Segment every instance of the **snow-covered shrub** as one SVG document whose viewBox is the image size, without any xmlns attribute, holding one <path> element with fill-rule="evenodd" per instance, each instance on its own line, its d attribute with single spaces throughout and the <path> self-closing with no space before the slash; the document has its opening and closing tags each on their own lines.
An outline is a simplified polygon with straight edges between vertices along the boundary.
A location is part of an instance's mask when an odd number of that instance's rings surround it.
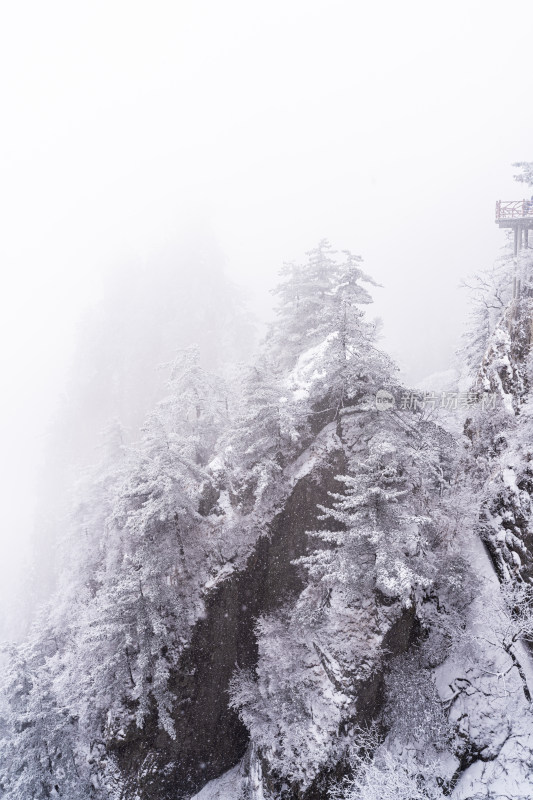
<svg viewBox="0 0 533 800">
<path fill-rule="evenodd" d="M 441 788 L 436 765 L 422 757 L 417 760 L 406 751 L 399 755 L 392 753 L 385 744 L 381 744 L 375 729 L 363 731 L 359 730 L 351 748 L 349 759 L 352 775 L 333 787 L 329 794 L 330 800 L 443 800 L 446 796 Z"/>
<path fill-rule="evenodd" d="M 392 660 L 389 671 L 385 679 L 387 700 L 384 715 L 384 721 L 390 736 L 397 742 L 427 751 L 431 747 L 442 751 L 448 747 L 451 737 L 451 728 L 436 689 L 434 678 L 431 670 L 424 668 L 420 651 L 416 648 Z"/>
</svg>

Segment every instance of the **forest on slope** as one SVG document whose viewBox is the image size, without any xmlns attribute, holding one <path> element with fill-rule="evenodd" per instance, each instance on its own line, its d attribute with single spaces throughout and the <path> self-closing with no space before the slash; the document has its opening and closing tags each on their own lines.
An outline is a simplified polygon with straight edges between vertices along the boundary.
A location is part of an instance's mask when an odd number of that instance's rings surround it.
<svg viewBox="0 0 533 800">
<path fill-rule="evenodd" d="M 462 356 L 467 383 L 442 395 L 403 387 L 392 359 L 379 348 L 379 326 L 368 317 L 373 282 L 358 255 L 335 251 L 325 239 L 300 262 L 285 265 L 275 292 L 278 312 L 263 342 L 246 365 L 232 363 L 222 340 L 220 359 L 190 341 L 173 354 L 164 392 L 146 390 L 148 410 L 140 437 L 129 436 L 111 408 L 99 463 L 84 468 L 72 492 L 68 523 L 60 533 L 62 565 L 25 641 L 8 646 L 0 715 L 0 793 L 7 800 L 119 800 L 411 800 L 531 799 L 533 791 L 533 668 L 528 644 L 533 640 L 533 355 L 533 257 L 524 249 L 516 259 L 509 252 L 473 283 L 473 319 Z M 519 177 L 532 185 L 533 164 L 525 164 Z M 215 340 L 225 328 L 225 315 L 213 324 Z M 513 293 L 513 276 L 522 275 L 522 294 Z M 166 317 L 171 334 L 180 337 L 171 311 Z"/>
</svg>

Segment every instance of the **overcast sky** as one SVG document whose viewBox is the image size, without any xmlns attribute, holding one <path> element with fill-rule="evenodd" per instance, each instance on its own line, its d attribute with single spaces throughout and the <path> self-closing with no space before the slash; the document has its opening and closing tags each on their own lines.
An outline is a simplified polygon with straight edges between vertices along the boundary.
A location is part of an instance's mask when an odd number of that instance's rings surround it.
<svg viewBox="0 0 533 800">
<path fill-rule="evenodd" d="M 515 0 L 511 5 L 489 0 L 375 2 L 214 0 L 136 0 L 0 2 L 0 250 L 3 286 L 0 298 L 2 522 L 0 558 L 19 552 L 30 523 L 34 478 L 48 418 L 57 401 L 80 315 L 98 297 L 105 275 L 133 255 L 155 252 L 199 216 L 213 228 L 227 257 L 230 274 L 253 291 L 257 309 L 266 312 L 269 290 L 282 261 L 300 257 L 322 237 L 362 255 L 368 270 L 382 285 L 376 308 L 385 320 L 385 345 L 399 360 L 409 381 L 450 366 L 465 313 L 465 299 L 458 288 L 461 278 L 492 263 L 505 239 L 493 222 L 495 199 L 522 198 L 525 189 L 512 181 L 512 161 L 533 160 L 532 59 L 533 11 L 530 0 Z"/>
</svg>

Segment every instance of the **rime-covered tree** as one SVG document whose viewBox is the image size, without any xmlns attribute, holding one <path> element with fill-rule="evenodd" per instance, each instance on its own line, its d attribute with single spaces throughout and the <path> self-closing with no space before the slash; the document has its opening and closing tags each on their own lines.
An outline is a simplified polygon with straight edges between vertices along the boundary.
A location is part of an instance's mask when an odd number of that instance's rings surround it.
<svg viewBox="0 0 533 800">
<path fill-rule="evenodd" d="M 299 560 L 309 573 L 308 584 L 292 607 L 281 614 L 259 621 L 259 661 L 255 675 L 243 674 L 236 677 L 232 697 L 250 731 L 253 742 L 263 754 L 273 773 L 284 777 L 302 790 L 310 785 L 323 770 L 340 760 L 347 743 L 359 696 L 383 662 L 383 635 L 407 608 L 415 611 L 429 590 L 437 570 L 430 552 L 430 541 L 435 535 L 428 512 L 442 482 L 437 449 L 423 434 L 414 414 L 409 422 L 398 419 L 395 413 L 380 412 L 368 407 L 342 420 L 346 436 L 344 447 L 350 473 L 339 478 L 339 491 L 331 495 L 332 506 L 317 509 L 325 527 L 313 535 L 323 542 L 312 554 Z"/>
<path fill-rule="evenodd" d="M 289 445 L 284 415 L 283 384 L 281 375 L 269 362 L 265 355 L 260 354 L 254 363 L 245 369 L 241 382 L 240 401 L 234 428 L 236 433 L 232 438 L 232 445 L 235 449 L 235 466 L 239 469 L 247 470 L 266 460 L 276 461 L 280 464 L 284 462 L 287 449 Z"/>
<path fill-rule="evenodd" d="M 200 368 L 197 351 L 187 351 L 173 367 L 167 398 L 160 402 L 145 424 L 143 439 L 131 456 L 131 466 L 115 497 L 112 513 L 106 520 L 108 544 L 106 561 L 98 577 L 101 587 L 89 608 L 83 641 L 86 658 L 95 653 L 96 687 L 105 687 L 104 702 L 100 704 L 109 717 L 116 716 L 115 733 L 122 728 L 125 715 L 124 697 L 130 698 L 137 726 L 142 727 L 150 714 L 155 711 L 159 725 L 171 736 L 175 735 L 172 720 L 172 698 L 168 688 L 169 671 L 176 665 L 190 626 L 202 612 L 197 587 L 208 566 L 204 561 L 203 543 L 209 524 L 198 512 L 201 490 L 208 478 L 202 464 L 208 461 L 226 415 L 226 399 L 219 389 L 220 381 Z"/>
<path fill-rule="evenodd" d="M 33 630 L 31 641 L 10 648 L 2 686 L 8 701 L 0 742 L 0 786 L 4 796 L 10 800 L 44 800 L 66 796 L 75 800 L 98 796 L 92 773 L 92 765 L 88 763 L 81 740 L 78 716 L 69 703 L 68 672 L 72 665 L 69 657 L 65 657 L 67 630 L 59 631 L 41 618 L 38 623 L 46 623 L 38 630 Z"/>
<path fill-rule="evenodd" d="M 345 252 L 339 260 L 324 241 L 311 254 L 306 268 L 289 267 L 289 278 L 282 286 L 281 326 L 266 340 L 271 352 L 287 337 L 293 352 L 287 364 L 285 384 L 288 410 L 296 409 L 313 432 L 333 422 L 346 466 L 329 506 L 316 509 L 323 526 L 314 536 L 315 548 L 298 563 L 307 570 L 308 583 L 292 607 L 258 622 L 259 660 L 255 674 L 238 674 L 233 685 L 233 702 L 250 731 L 252 741 L 274 774 L 289 781 L 300 792 L 309 787 L 319 774 L 343 757 L 359 696 L 382 662 L 383 637 L 389 628 L 407 609 L 415 610 L 428 590 L 437 571 L 430 556 L 430 539 L 435 538 L 435 527 L 430 517 L 432 499 L 442 490 L 443 476 L 441 453 L 432 428 L 420 425 L 420 415 L 376 410 L 375 392 L 384 386 L 398 393 L 393 363 L 376 347 L 375 327 L 364 317 L 363 307 L 369 300 L 359 259 Z M 308 305 L 309 330 L 306 336 L 302 308 Z"/>
<path fill-rule="evenodd" d="M 396 431 L 391 427 L 374 431 L 361 460 L 353 468 L 350 474 L 343 477 L 344 491 L 333 495 L 332 508 L 323 508 L 324 516 L 337 524 L 319 532 L 320 538 L 335 545 L 332 549 L 320 550 L 306 562 L 311 573 L 326 583 L 332 581 L 361 596 L 378 591 L 387 598 L 398 599 L 407 607 L 412 601 L 417 585 L 425 580 L 417 574 L 415 563 L 420 561 L 424 546 L 424 527 L 429 521 L 413 501 L 413 495 L 423 491 L 424 458 L 419 448 L 419 436 L 402 430 Z"/>
<path fill-rule="evenodd" d="M 72 517 L 72 535 L 64 540 L 66 570 L 52 602 L 43 614 L 46 624 L 36 628 L 20 653 L 14 651 L 7 690 L 8 723 L 0 747 L 20 757 L 5 760 L 3 780 L 9 800 L 58 796 L 107 798 L 114 767 L 106 745 L 146 725 L 148 718 L 173 738 L 173 699 L 167 683 L 194 623 L 203 610 L 201 590 L 210 572 L 209 520 L 198 512 L 201 494 L 209 478 L 202 463 L 209 459 L 226 417 L 226 398 L 217 379 L 199 368 L 196 353 L 187 352 L 174 366 L 167 398 L 159 403 L 146 423 L 141 441 L 125 453 L 117 427 L 107 435 L 109 465 L 84 478 L 80 499 Z M 18 683 L 27 687 L 22 694 L 16 691 Z"/>
<path fill-rule="evenodd" d="M 347 251 L 337 254 L 325 239 L 309 253 L 304 265 L 287 264 L 282 272 L 281 281 L 275 292 L 278 299 L 277 319 L 271 326 L 261 351 L 243 376 L 238 410 L 232 431 L 227 440 L 225 459 L 234 481 L 242 480 L 249 489 L 254 484 L 255 497 L 272 497 L 272 488 L 279 483 L 280 471 L 294 461 L 312 441 L 315 434 L 327 424 L 338 417 L 342 407 L 361 400 L 365 394 L 372 394 L 389 378 L 390 362 L 375 348 L 376 326 L 365 318 L 363 308 L 372 301 L 365 286 L 373 281 L 361 270 L 361 259 Z"/>
<path fill-rule="evenodd" d="M 279 300 L 277 320 L 270 329 L 265 345 L 270 361 L 281 368 L 283 376 L 284 418 L 292 440 L 305 446 L 321 427 L 337 418 L 342 408 L 362 400 L 365 395 L 372 395 L 386 383 L 391 381 L 392 365 L 389 359 L 376 348 L 376 324 L 366 318 L 364 308 L 372 301 L 365 285 L 374 283 L 361 269 L 361 259 L 347 251 L 337 254 L 324 239 L 315 249 L 307 253 L 308 261 L 301 266 L 287 265 L 276 292 Z"/>
<path fill-rule="evenodd" d="M 533 185 L 533 162 L 517 162 L 512 165 L 522 171 L 514 176 L 517 181 L 525 183 L 529 185 Z"/>
<path fill-rule="evenodd" d="M 335 267 L 334 252 L 327 240 L 322 240 L 317 247 L 306 254 L 308 258 L 305 264 L 286 263 L 281 273 L 282 282 L 273 290 L 278 299 L 276 323 L 271 330 L 272 349 L 282 364 L 289 369 L 293 367 L 300 354 L 310 346 L 323 340 L 325 332 L 324 321 L 325 302 L 331 290 L 333 272 Z"/>
<path fill-rule="evenodd" d="M 218 438 L 229 422 L 229 391 L 225 382 L 220 376 L 208 371 L 202 366 L 199 348 L 194 346 L 180 352 L 172 364 L 167 396 L 159 403 L 151 417 L 151 426 L 159 424 L 166 430 L 169 437 L 180 437 L 190 450 L 192 460 L 199 465 L 205 465 L 212 454 Z"/>
<path fill-rule="evenodd" d="M 349 335 L 355 336 L 363 330 L 361 307 L 371 302 L 371 298 L 364 284 L 373 284 L 372 280 L 361 269 L 361 258 L 345 251 L 339 257 L 327 240 L 322 240 L 316 248 L 307 253 L 307 260 L 303 265 L 286 264 L 281 274 L 282 280 L 274 292 L 278 299 L 277 318 L 268 335 L 267 342 L 278 363 L 291 370 L 303 353 L 335 336 L 339 337 L 340 347 L 350 349 Z"/>
</svg>

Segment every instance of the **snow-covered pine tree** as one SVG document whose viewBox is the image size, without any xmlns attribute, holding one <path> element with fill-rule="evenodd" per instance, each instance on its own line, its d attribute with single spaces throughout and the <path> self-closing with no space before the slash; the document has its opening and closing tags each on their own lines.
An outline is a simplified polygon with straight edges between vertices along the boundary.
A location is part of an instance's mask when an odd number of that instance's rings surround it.
<svg viewBox="0 0 533 800">
<path fill-rule="evenodd" d="M 209 372 L 202 366 L 200 350 L 197 346 L 191 346 L 178 354 L 171 365 L 171 369 L 167 395 L 158 405 L 153 415 L 151 424 L 155 425 L 157 421 L 168 430 L 168 436 L 180 436 L 183 443 L 192 448 L 191 457 L 196 464 L 205 466 L 214 451 L 217 440 L 229 422 L 229 389 L 223 378 L 213 372 Z"/>
<path fill-rule="evenodd" d="M 128 697 L 137 727 L 142 728 L 147 718 L 155 713 L 158 724 L 173 737 L 172 698 L 168 685 L 171 670 L 176 666 L 191 626 L 202 612 L 201 588 L 208 575 L 209 563 L 205 556 L 210 523 L 198 510 L 202 491 L 209 479 L 203 465 L 212 455 L 214 444 L 227 418 L 227 399 L 222 381 L 201 369 L 197 350 L 184 353 L 174 365 L 169 386 L 169 396 L 159 403 L 145 425 L 143 439 L 131 455 L 132 465 L 116 496 L 113 510 L 107 521 L 109 545 L 106 562 L 100 576 L 101 588 L 88 610 L 90 621 L 85 633 L 84 647 L 87 658 L 93 658 L 97 677 L 93 686 L 105 688 L 104 702 L 99 705 L 107 710 L 108 735 L 123 735 Z"/>
<path fill-rule="evenodd" d="M 100 577 L 110 543 L 106 536 L 106 518 L 111 512 L 116 492 L 128 469 L 121 427 L 116 421 L 102 433 L 100 462 L 91 469 L 86 468 L 79 476 L 70 514 L 68 532 L 61 538 L 57 552 L 61 564 L 59 584 L 52 598 L 41 610 L 25 641 L 8 649 L 7 666 L 2 688 L 6 711 L 5 727 L 0 733 L 2 776 L 1 781 L 6 797 L 15 800 L 68 796 L 74 799 L 107 797 L 99 793 L 100 756 L 105 755 L 105 747 L 95 758 L 95 752 L 100 750 L 102 720 L 106 712 L 87 701 L 93 694 L 92 656 L 86 659 L 82 645 L 88 622 L 87 612 L 102 588 Z"/>
<path fill-rule="evenodd" d="M 442 481 L 436 450 L 417 428 L 415 415 L 406 426 L 393 414 L 367 409 L 357 412 L 357 423 L 345 422 L 343 444 L 351 472 L 339 479 L 339 491 L 332 496 L 332 507 L 317 509 L 328 525 L 316 534 L 324 543 L 314 553 L 299 560 L 309 572 L 308 584 L 292 608 L 259 623 L 259 659 L 256 675 L 237 675 L 232 698 L 250 731 L 253 742 L 278 780 L 286 779 L 302 792 L 341 759 L 350 742 L 350 732 L 363 707 L 372 705 L 370 688 L 382 670 L 387 637 L 396 626 L 413 627 L 438 571 L 433 550 L 436 534 L 428 514 Z"/>
<path fill-rule="evenodd" d="M 505 311 L 512 297 L 513 283 L 513 264 L 510 255 L 507 251 L 498 259 L 490 270 L 484 273 L 477 274 L 463 284 L 469 293 L 470 301 L 470 317 L 468 326 L 463 338 L 463 342 L 460 352 L 461 359 L 465 362 L 471 378 L 477 379 L 480 366 L 485 358 L 490 338 L 496 327 L 501 321 Z"/>
<path fill-rule="evenodd" d="M 234 426 L 236 435 L 230 439 L 235 451 L 233 461 L 235 469 L 248 470 L 267 460 L 278 462 L 280 466 L 286 462 L 290 444 L 287 434 L 284 412 L 282 372 L 272 365 L 264 353 L 260 353 L 252 364 L 244 369 L 241 381 L 239 405 Z"/>
<path fill-rule="evenodd" d="M 431 464 L 427 464 L 423 450 L 419 447 L 421 435 L 401 428 L 378 423 L 358 461 L 352 463 L 350 473 L 341 478 L 345 491 L 333 495 L 332 508 L 321 508 L 325 518 L 337 523 L 318 533 L 322 539 L 335 545 L 333 549 L 319 551 L 305 561 L 312 575 L 344 587 L 351 602 L 353 593 L 359 598 L 379 593 L 389 600 L 399 600 L 405 608 L 413 604 L 413 592 L 426 581 L 417 571 L 414 565 L 418 560 L 423 566 L 424 542 L 424 527 L 430 519 L 422 515 L 429 505 L 424 477 L 431 479 Z M 363 436 L 370 432 L 363 429 Z"/>
<path fill-rule="evenodd" d="M 46 620 L 47 614 L 42 614 L 32 630 L 29 641 L 10 648 L 1 688 L 7 700 L 5 716 L 0 734 L 0 784 L 2 795 L 10 800 L 45 800 L 64 796 L 77 800 L 89 797 L 99 798 L 89 750 L 84 747 L 86 741 L 80 731 L 79 721 L 69 688 L 72 683 L 72 671 L 77 665 L 73 651 L 68 649 L 71 629 L 58 630 Z"/>
<path fill-rule="evenodd" d="M 233 687 L 233 702 L 250 731 L 251 740 L 274 787 L 288 781 L 296 793 L 305 791 L 343 759 L 357 715 L 377 701 L 369 699 L 383 669 L 383 650 L 395 626 L 412 628 L 438 570 L 430 551 L 438 535 L 430 518 L 432 501 L 441 494 L 443 482 L 440 446 L 433 425 L 420 425 L 420 414 L 376 410 L 375 392 L 384 386 L 399 395 L 392 363 L 376 346 L 374 327 L 365 320 L 360 305 L 369 301 L 365 290 L 360 291 L 360 260 L 346 253 L 342 263 L 333 262 L 327 250 L 330 273 L 323 273 L 312 306 L 315 325 L 306 350 L 293 354 L 293 367 L 287 375 L 291 404 L 305 408 L 312 427 L 334 422 L 347 471 L 338 478 L 339 490 L 332 495 L 332 506 L 318 508 L 316 513 L 329 523 L 317 532 L 322 544 L 298 562 L 308 570 L 308 584 L 293 605 L 258 623 L 259 660 L 255 674 L 237 674 Z M 298 330 L 298 323 L 290 321 L 290 307 L 297 318 L 300 306 L 296 302 L 283 308 L 287 329 Z M 312 270 L 325 259 L 309 259 Z M 329 290 L 322 289 L 329 276 Z"/>
<path fill-rule="evenodd" d="M 334 420 L 338 420 L 342 408 L 382 386 L 390 365 L 386 357 L 375 349 L 376 325 L 365 318 L 364 307 L 372 301 L 365 285 L 373 282 L 361 269 L 361 259 L 347 251 L 337 254 L 326 240 L 322 240 L 317 247 L 307 253 L 308 259 L 303 265 L 287 264 L 282 271 L 280 284 L 274 291 L 278 298 L 277 316 L 253 365 L 245 371 L 241 386 L 241 398 L 233 429 L 226 442 L 225 461 L 227 474 L 233 485 L 233 489 L 247 508 L 255 506 L 259 497 L 273 499 L 280 482 L 281 471 L 289 467 L 309 445 L 317 433 Z"/>
<path fill-rule="evenodd" d="M 281 283 L 272 291 L 278 299 L 276 325 L 271 327 L 272 350 L 277 356 L 276 360 L 286 368 L 292 368 L 300 354 L 312 344 L 323 340 L 323 321 L 324 299 L 330 292 L 335 253 L 327 240 L 322 240 L 316 249 L 307 252 L 308 260 L 304 265 L 298 265 L 292 262 L 285 264 L 281 272 Z"/>
<path fill-rule="evenodd" d="M 533 162 L 517 162 L 512 165 L 522 171 L 513 177 L 519 182 L 527 183 L 531 187 L 533 184 Z"/>
<path fill-rule="evenodd" d="M 361 269 L 361 258 L 345 251 L 341 255 L 341 261 L 327 240 L 322 240 L 316 248 L 307 252 L 307 261 L 302 265 L 286 264 L 281 273 L 282 280 L 274 292 L 278 299 L 276 322 L 271 328 L 267 338 L 267 347 L 273 355 L 273 362 L 281 365 L 288 370 L 292 370 L 301 356 L 317 345 L 321 345 L 336 334 L 341 338 L 340 346 L 349 347 L 349 342 L 342 340 L 341 331 L 343 327 L 349 329 L 357 317 L 361 328 L 361 307 L 371 302 L 371 298 L 364 284 L 373 284 L 372 280 Z"/>
<path fill-rule="evenodd" d="M 338 255 L 324 239 L 316 248 L 308 253 L 308 262 L 298 267 L 291 265 L 276 292 L 280 298 L 277 323 L 273 326 L 266 340 L 267 351 L 276 363 L 284 363 L 286 367 L 285 381 L 287 413 L 295 419 L 291 438 L 309 442 L 309 431 L 314 434 L 329 422 L 338 417 L 341 408 L 354 402 L 385 383 L 391 366 L 386 357 L 375 348 L 376 325 L 365 318 L 364 307 L 372 301 L 364 284 L 372 284 L 372 280 L 361 269 L 361 259 L 347 251 Z"/>
<path fill-rule="evenodd" d="M 202 592 L 216 554 L 210 553 L 210 519 L 199 513 L 200 498 L 209 479 L 202 462 L 208 461 L 227 417 L 227 401 L 222 382 L 199 368 L 196 352 L 186 352 L 174 366 L 167 398 L 159 403 L 145 425 L 142 440 L 120 460 L 116 451 L 125 451 L 114 429 L 112 463 L 86 478 L 73 521 L 73 534 L 65 539 L 65 564 L 72 563 L 29 641 L 13 651 L 6 694 L 8 712 L 0 746 L 6 753 L 2 778 L 8 800 L 61 796 L 107 798 L 116 779 L 112 748 L 148 723 L 159 727 L 169 736 L 174 737 L 173 700 L 168 681 L 194 623 L 203 610 Z"/>
</svg>

